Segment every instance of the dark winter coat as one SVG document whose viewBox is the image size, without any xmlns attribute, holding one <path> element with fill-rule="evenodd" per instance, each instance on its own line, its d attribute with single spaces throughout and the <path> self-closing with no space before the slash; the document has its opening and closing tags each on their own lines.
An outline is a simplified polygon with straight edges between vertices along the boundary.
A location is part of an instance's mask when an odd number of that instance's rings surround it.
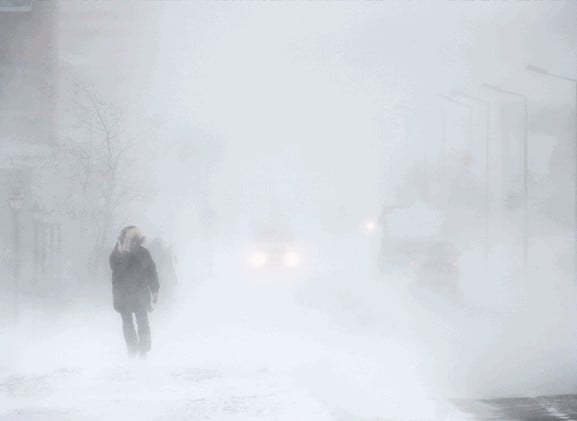
<svg viewBox="0 0 577 421">
<path fill-rule="evenodd" d="M 139 245 L 135 246 L 129 251 L 121 252 L 117 244 L 109 259 L 112 273 L 113 306 L 117 312 L 136 312 L 151 309 L 151 293 L 157 293 L 159 289 L 159 283 L 155 264 L 150 255 L 147 249 Z"/>
</svg>

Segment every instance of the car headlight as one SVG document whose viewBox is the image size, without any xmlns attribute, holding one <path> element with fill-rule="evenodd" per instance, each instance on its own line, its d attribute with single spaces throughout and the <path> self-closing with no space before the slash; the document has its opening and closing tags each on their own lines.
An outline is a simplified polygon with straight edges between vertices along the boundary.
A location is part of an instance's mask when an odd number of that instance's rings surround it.
<svg viewBox="0 0 577 421">
<path fill-rule="evenodd" d="M 295 267 L 299 266 L 301 262 L 301 258 L 299 254 L 298 253 L 293 251 L 289 251 L 284 254 L 283 258 L 283 262 L 285 266 L 290 267 Z"/>
<path fill-rule="evenodd" d="M 250 262 L 251 266 L 256 268 L 261 267 L 263 267 L 267 262 L 267 254 L 262 251 L 256 251 L 251 254 L 250 258 Z"/>
<path fill-rule="evenodd" d="M 371 234 L 372 234 L 377 231 L 378 227 L 378 223 L 376 221 L 372 220 L 367 220 L 363 225 L 363 229 L 366 233 Z"/>
</svg>

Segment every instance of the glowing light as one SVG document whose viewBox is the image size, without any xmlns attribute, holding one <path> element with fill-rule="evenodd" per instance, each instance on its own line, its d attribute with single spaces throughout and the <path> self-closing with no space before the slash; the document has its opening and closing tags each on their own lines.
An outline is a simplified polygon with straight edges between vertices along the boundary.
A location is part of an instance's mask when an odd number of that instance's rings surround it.
<svg viewBox="0 0 577 421">
<path fill-rule="evenodd" d="M 295 267 L 299 266 L 301 262 L 301 258 L 299 254 L 298 253 L 293 251 L 289 251 L 284 254 L 283 258 L 283 262 L 285 266 L 290 267 Z"/>
<path fill-rule="evenodd" d="M 251 254 L 250 258 L 250 262 L 251 266 L 257 268 L 265 266 L 267 262 L 267 254 L 261 251 L 256 251 Z"/>
<path fill-rule="evenodd" d="M 372 233 L 376 231 L 378 227 L 377 223 L 371 219 L 364 224 L 364 230 L 369 233 Z"/>
</svg>

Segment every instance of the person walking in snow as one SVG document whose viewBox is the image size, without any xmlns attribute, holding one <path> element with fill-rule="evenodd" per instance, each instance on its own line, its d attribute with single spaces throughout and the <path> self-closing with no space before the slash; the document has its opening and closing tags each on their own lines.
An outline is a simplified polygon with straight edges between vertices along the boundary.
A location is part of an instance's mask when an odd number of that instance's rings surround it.
<svg viewBox="0 0 577 421">
<path fill-rule="evenodd" d="M 129 226 L 122 229 L 117 242 L 109 260 L 112 274 L 113 307 L 122 317 L 123 334 L 130 358 L 138 355 L 143 359 L 151 349 L 151 336 L 148 316 L 148 312 L 152 310 L 151 300 L 155 304 L 158 298 L 159 282 L 155 264 L 148 250 L 142 246 L 145 238 L 137 227 Z M 139 329 L 135 330 L 133 315 Z"/>
</svg>

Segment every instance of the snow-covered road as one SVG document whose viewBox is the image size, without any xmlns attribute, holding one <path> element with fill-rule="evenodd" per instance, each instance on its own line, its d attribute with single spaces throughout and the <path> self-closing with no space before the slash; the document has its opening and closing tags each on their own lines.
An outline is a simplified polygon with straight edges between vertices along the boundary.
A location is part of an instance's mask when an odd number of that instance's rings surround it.
<svg viewBox="0 0 577 421">
<path fill-rule="evenodd" d="M 17 329 L 0 329 L 0 341 L 4 346 L 0 351 L 0 420 L 46 421 L 57 420 L 262 420 L 313 421 L 458 420 L 463 419 L 453 404 L 429 399 L 420 375 L 420 360 L 398 338 L 373 334 L 374 326 L 363 330 L 336 328 L 317 312 L 283 305 L 280 300 L 262 309 L 255 305 L 238 312 L 231 308 L 240 295 L 232 294 L 230 300 L 222 298 L 220 306 L 212 311 L 200 302 L 179 317 L 152 313 L 153 350 L 147 360 L 128 360 L 123 344 L 119 316 L 108 308 L 97 311 L 66 312 L 59 318 L 22 322 Z M 222 307 L 229 309 L 226 318 L 221 313 Z"/>
<path fill-rule="evenodd" d="M 428 401 L 399 402 L 382 400 L 384 412 L 367 417 L 361 409 L 359 414 L 344 402 L 340 405 L 329 402 L 301 384 L 288 372 L 283 373 L 266 370 L 249 370 L 223 371 L 204 368 L 156 366 L 148 362 L 136 361 L 132 363 L 98 368 L 72 369 L 59 369 L 45 374 L 16 376 L 12 375 L 4 377 L 0 386 L 0 420 L 137 420 L 267 420 L 357 421 L 374 420 L 454 420 L 465 419 L 451 404 Z M 363 387 L 359 384 L 356 389 L 358 393 L 363 393 Z M 352 402 L 358 397 L 350 396 Z"/>
<path fill-rule="evenodd" d="M 112 420 L 116 419 L 161 420 L 189 419 L 202 420 L 289 420 L 302 419 L 329 420 L 331 415 L 313 398 L 292 385 L 283 377 L 266 371 L 252 372 L 241 371 L 224 373 L 216 370 L 182 367 L 177 369 L 150 365 L 146 362 L 137 361 L 131 364 L 95 369 L 62 369 L 42 375 L 8 376 L 4 378 L 1 387 L 2 404 L 0 419 L 13 420 Z"/>
<path fill-rule="evenodd" d="M 44 421 L 59 420 L 168 420 L 413 421 L 520 420 L 537 413 L 535 420 L 574 419 L 573 398 L 510 401 L 448 400 L 446 396 L 519 396 L 563 393 L 572 390 L 573 371 L 555 354 L 545 354 L 538 360 L 511 348 L 508 355 L 493 349 L 492 343 L 505 337 L 490 314 L 474 313 L 458 308 L 417 305 L 382 283 L 367 283 L 362 290 L 348 287 L 342 279 L 359 280 L 358 276 L 316 278 L 314 287 L 289 288 L 218 280 L 185 296 L 193 297 L 166 312 L 161 307 L 151 314 L 153 349 L 147 360 L 127 360 L 119 317 L 106 301 L 99 307 L 68 309 L 50 317 L 30 316 L 15 327 L 0 328 L 0 420 Z M 524 337 L 514 326 L 504 330 L 514 344 Z M 535 364 L 543 368 L 541 377 L 520 376 Z"/>
<path fill-rule="evenodd" d="M 9 375 L 2 378 L 0 386 L 0 420 L 50 421 L 55 420 L 209 420 L 230 421 L 250 420 L 373 421 L 400 421 L 533 420 L 577 420 L 577 396 L 570 395 L 547 397 L 488 400 L 437 401 L 420 399 L 388 400 L 384 395 L 380 404 L 380 411 L 367 415 L 367 408 L 353 409 L 349 403 L 357 400 L 358 396 L 350 396 L 350 402 L 332 402 L 299 382 L 293 373 L 268 370 L 228 370 L 188 367 L 162 366 L 146 361 L 135 361 L 127 363 L 96 368 L 62 368 L 40 374 Z M 356 391 L 363 394 L 363 386 L 359 384 Z"/>
</svg>

